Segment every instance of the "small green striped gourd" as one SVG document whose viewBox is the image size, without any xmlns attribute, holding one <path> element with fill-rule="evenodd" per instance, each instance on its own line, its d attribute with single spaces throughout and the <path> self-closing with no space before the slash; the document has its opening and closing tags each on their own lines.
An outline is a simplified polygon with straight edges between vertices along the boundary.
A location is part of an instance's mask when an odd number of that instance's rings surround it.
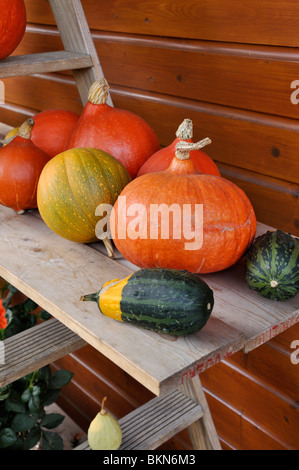
<svg viewBox="0 0 299 470">
<path fill-rule="evenodd" d="M 269 299 L 284 301 L 295 296 L 299 291 L 299 240 L 291 235 L 279 230 L 275 231 L 268 231 L 264 234 L 256 238 L 256 239 L 249 249 L 245 259 L 245 276 L 249 286 L 252 289 L 262 296 Z"/>
<path fill-rule="evenodd" d="M 153 268 L 139 270 L 122 280 L 113 280 L 106 283 L 101 290 L 95 293 L 82 296 L 81 300 L 96 301 L 101 312 L 105 315 L 116 320 L 129 323 L 157 332 L 179 336 L 183 336 L 195 333 L 205 325 L 211 314 L 214 304 L 214 297 L 212 289 L 196 275 L 184 270 Z"/>
</svg>

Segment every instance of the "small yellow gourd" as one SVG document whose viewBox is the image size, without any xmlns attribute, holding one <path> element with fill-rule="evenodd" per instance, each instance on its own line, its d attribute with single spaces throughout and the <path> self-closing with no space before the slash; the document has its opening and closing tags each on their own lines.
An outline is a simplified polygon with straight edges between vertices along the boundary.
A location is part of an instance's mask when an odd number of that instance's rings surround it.
<svg viewBox="0 0 299 470">
<path fill-rule="evenodd" d="M 120 447 L 122 440 L 122 433 L 121 428 L 117 420 L 108 412 L 104 408 L 104 403 L 108 397 L 104 397 L 102 401 L 101 410 L 96 416 L 90 424 L 87 436 L 89 445 L 92 450 L 116 450 Z"/>
</svg>

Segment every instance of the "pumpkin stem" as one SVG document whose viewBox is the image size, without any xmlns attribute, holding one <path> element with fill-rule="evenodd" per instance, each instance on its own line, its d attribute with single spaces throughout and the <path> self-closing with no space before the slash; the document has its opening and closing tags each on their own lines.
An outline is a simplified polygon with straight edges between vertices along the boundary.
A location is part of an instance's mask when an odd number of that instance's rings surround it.
<svg viewBox="0 0 299 470">
<path fill-rule="evenodd" d="M 191 151 L 200 149 L 211 143 L 211 139 L 210 138 L 206 138 L 196 143 L 181 141 L 176 144 L 176 149 L 175 154 L 178 159 L 182 160 L 189 159 L 189 155 Z"/>
<path fill-rule="evenodd" d="M 17 134 L 19 136 L 26 139 L 30 139 L 31 137 L 31 133 L 35 123 L 33 118 L 28 118 L 19 128 Z"/>
<path fill-rule="evenodd" d="M 193 135 L 193 124 L 192 120 L 188 119 L 183 119 L 185 120 L 181 123 L 176 132 L 176 137 L 183 140 L 192 139 Z"/>
<path fill-rule="evenodd" d="M 94 301 L 98 303 L 99 297 L 99 290 L 98 292 L 90 294 L 84 295 L 80 297 L 80 301 Z"/>
<path fill-rule="evenodd" d="M 108 99 L 109 88 L 110 88 L 108 83 L 104 77 L 102 77 L 102 78 L 92 84 L 89 90 L 88 97 L 88 101 L 92 103 L 93 104 L 106 104 L 106 103 Z"/>
<path fill-rule="evenodd" d="M 114 251 L 112 243 L 108 238 L 105 238 L 102 240 L 104 244 L 107 251 L 108 257 L 113 258 L 114 258 Z"/>
<path fill-rule="evenodd" d="M 104 397 L 102 401 L 100 414 L 103 415 L 105 415 L 107 413 L 105 409 L 104 408 L 104 404 L 107 399 L 107 397 Z"/>
</svg>

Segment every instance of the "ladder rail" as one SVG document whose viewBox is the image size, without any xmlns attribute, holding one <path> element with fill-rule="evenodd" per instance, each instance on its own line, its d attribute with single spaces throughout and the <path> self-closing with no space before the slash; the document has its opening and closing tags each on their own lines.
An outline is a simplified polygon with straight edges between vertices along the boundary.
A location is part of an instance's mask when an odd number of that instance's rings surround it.
<svg viewBox="0 0 299 470">
<path fill-rule="evenodd" d="M 82 5 L 80 0 L 49 0 L 65 50 L 71 52 L 79 52 L 90 55 L 92 62 L 92 67 L 76 70 L 72 70 L 82 102 L 84 106 L 87 102 L 88 92 L 90 87 L 93 82 L 98 80 L 103 76 L 103 72 L 84 12 Z M 111 106 L 113 106 L 112 100 L 109 93 L 107 103 Z"/>
</svg>

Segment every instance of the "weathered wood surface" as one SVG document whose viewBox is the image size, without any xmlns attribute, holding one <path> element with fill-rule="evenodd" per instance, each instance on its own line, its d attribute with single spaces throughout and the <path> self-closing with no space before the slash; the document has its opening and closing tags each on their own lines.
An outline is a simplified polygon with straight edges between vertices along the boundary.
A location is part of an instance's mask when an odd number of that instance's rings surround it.
<svg viewBox="0 0 299 470">
<path fill-rule="evenodd" d="M 111 259 L 88 246 L 67 241 L 50 231 L 41 219 L 31 214 L 18 215 L 13 211 L 2 206 L 0 212 L 1 227 L 0 236 L 0 275 L 16 287 L 89 343 L 125 370 L 157 395 L 178 385 L 191 377 L 195 367 L 204 368 L 229 355 L 243 347 L 244 341 L 242 333 L 219 320 L 215 316 L 211 318 L 206 327 L 196 334 L 186 338 L 167 337 L 126 324 L 117 322 L 101 315 L 95 303 L 80 302 L 80 297 L 84 294 L 96 291 L 108 280 L 127 276 L 133 270 Z"/>
<path fill-rule="evenodd" d="M 86 20 L 85 13 L 80 0 L 73 0 L 69 2 L 58 0 L 49 0 L 50 5 L 57 24 L 64 47 L 66 51 L 79 52 L 90 55 L 92 63 L 89 68 L 81 69 L 78 67 L 73 73 L 80 95 L 82 103 L 86 104 L 89 89 L 92 83 L 103 76 L 102 68 L 93 42 L 88 24 Z M 112 105 L 110 94 L 107 101 Z"/>
<path fill-rule="evenodd" d="M 141 407 L 119 420 L 120 425 L 122 430 L 123 438 L 120 450 L 150 450 L 155 449 L 173 436 L 178 432 L 196 421 L 201 419 L 203 415 L 203 410 L 202 406 L 179 391 L 176 390 L 160 398 L 154 398 Z M 90 450 L 88 440 L 74 450 Z"/>
<path fill-rule="evenodd" d="M 3 360 L 0 361 L 0 388 L 72 352 L 82 347 L 87 343 L 67 328 L 60 322 L 55 319 L 51 319 L 4 340 L 1 346 L 3 353 Z"/>
<path fill-rule="evenodd" d="M 53 52 L 29 54 L 28 55 L 12 56 L 5 59 L 0 62 L 0 78 L 3 78 L 15 76 L 32 75 L 38 73 L 46 73 L 56 71 L 79 69 L 89 67 L 93 64 L 90 56 L 82 53 L 62 51 L 53 51 Z"/>
<path fill-rule="evenodd" d="M 102 244 L 94 244 L 93 247 L 68 241 L 51 232 L 35 211 L 20 216 L 12 210 L 2 206 L 0 212 L 1 227 L 0 236 L 0 275 L 14 285 L 30 298 L 118 365 L 157 395 L 183 384 L 191 378 L 241 349 L 249 350 L 260 345 L 299 320 L 298 297 L 282 303 L 273 303 L 262 298 L 250 290 L 246 284 L 239 264 L 225 272 L 209 275 L 205 279 L 215 292 L 215 305 L 213 314 L 205 327 L 195 335 L 184 338 L 174 338 L 137 328 L 132 325 L 117 322 L 101 315 L 94 303 L 80 302 L 81 295 L 98 290 L 107 280 L 124 277 L 137 268 L 120 259 L 112 260 L 93 248 L 102 249 Z M 266 227 L 260 225 L 259 229 L 264 231 Z"/>
<path fill-rule="evenodd" d="M 281 2 L 270 0 L 253 0 L 249 3 L 232 0 L 225 2 L 221 0 L 176 0 L 169 0 L 157 3 L 157 0 L 144 0 L 137 4 L 135 0 L 110 0 L 101 4 L 100 13 L 98 2 L 93 0 L 84 0 L 84 6 L 90 28 L 106 31 L 133 33 L 145 35 L 200 39 L 215 41 L 292 46 L 299 46 L 298 33 L 298 24 L 299 6 L 297 0 L 285 0 Z M 47 0 L 24 0 L 28 11 L 28 21 L 34 23 L 54 24 L 54 20 Z"/>
</svg>

